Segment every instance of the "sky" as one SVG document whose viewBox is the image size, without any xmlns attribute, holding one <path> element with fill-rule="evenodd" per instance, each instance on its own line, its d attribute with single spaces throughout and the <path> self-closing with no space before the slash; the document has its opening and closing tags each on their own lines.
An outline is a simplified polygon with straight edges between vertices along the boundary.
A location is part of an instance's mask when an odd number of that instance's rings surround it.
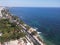
<svg viewBox="0 0 60 45">
<path fill-rule="evenodd" d="M 13 7 L 60 7 L 60 0 L 0 0 L 0 6 L 4 6 Z"/>
</svg>

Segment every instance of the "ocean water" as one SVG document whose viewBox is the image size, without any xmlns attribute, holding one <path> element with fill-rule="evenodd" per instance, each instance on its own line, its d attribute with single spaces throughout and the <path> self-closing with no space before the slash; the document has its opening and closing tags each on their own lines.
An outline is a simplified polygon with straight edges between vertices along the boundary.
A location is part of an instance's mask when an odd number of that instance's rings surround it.
<svg viewBox="0 0 60 45">
<path fill-rule="evenodd" d="M 52 42 L 56 45 L 60 45 L 60 8 L 48 8 L 44 7 L 46 8 L 42 7 L 12 7 L 8 9 L 10 10 L 10 12 L 22 19 L 25 23 L 31 26 L 31 27 L 38 28 L 37 31 L 38 29 L 38 31 L 43 33 L 44 37 L 46 37 L 46 39 Z"/>
</svg>

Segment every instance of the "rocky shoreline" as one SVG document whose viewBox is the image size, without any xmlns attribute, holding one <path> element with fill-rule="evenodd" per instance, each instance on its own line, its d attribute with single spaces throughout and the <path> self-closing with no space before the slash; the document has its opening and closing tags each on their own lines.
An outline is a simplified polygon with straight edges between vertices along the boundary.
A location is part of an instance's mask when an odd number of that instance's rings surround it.
<svg viewBox="0 0 60 45">
<path fill-rule="evenodd" d="M 16 40 L 17 39 L 13 40 L 7 41 L 2 44 L 1 43 L 0 41 L 0 45 L 45 45 L 44 41 L 42 41 L 44 40 L 39 38 L 39 34 L 37 30 L 36 32 L 36 29 L 33 28 L 24 23 L 22 20 L 15 16 L 11 14 L 8 10 L 9 9 L 7 9 L 4 7 L 0 7 L 0 20 L 3 19 L 9 19 L 10 22 L 15 23 L 17 23 L 15 24 L 19 27 L 22 27 L 21 32 L 25 33 L 26 34 L 25 37 L 20 38 Z M 2 31 L 1 33 L 0 31 L 0 38 L 3 34 Z M 18 30 L 17 34 L 19 32 L 20 33 Z M 14 34 L 16 32 L 15 30 Z M 19 36 L 21 36 L 20 34 Z M 3 13 L 2 14 L 2 12 L 3 12 Z"/>
</svg>

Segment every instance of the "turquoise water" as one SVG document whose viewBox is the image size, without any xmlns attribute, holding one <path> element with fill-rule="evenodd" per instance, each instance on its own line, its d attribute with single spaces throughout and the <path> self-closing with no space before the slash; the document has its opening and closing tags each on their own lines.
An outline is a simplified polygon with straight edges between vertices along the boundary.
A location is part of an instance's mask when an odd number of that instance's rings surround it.
<svg viewBox="0 0 60 45">
<path fill-rule="evenodd" d="M 60 8 L 46 8 L 40 7 L 42 8 L 38 8 L 34 7 L 36 8 L 32 7 L 12 7 L 11 9 L 10 7 L 10 12 L 16 15 L 21 18 L 24 22 L 31 26 L 35 28 L 39 28 L 37 30 L 43 33 L 43 34 L 46 39 L 47 40 L 48 40 L 54 43 L 54 45 L 60 45 Z"/>
</svg>

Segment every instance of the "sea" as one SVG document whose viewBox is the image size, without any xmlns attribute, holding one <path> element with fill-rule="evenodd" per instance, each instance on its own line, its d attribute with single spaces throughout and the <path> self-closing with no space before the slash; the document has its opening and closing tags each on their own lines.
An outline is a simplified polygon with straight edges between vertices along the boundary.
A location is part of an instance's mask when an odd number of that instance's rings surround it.
<svg viewBox="0 0 60 45">
<path fill-rule="evenodd" d="M 47 42 L 47 45 L 60 45 L 60 8 L 58 7 L 10 7 L 9 9 L 10 13 L 15 14 L 13 15 L 17 16 L 22 19 L 25 23 L 34 28 L 37 28 L 37 31 L 42 32 L 43 36 L 44 37 L 46 42 Z"/>
</svg>

